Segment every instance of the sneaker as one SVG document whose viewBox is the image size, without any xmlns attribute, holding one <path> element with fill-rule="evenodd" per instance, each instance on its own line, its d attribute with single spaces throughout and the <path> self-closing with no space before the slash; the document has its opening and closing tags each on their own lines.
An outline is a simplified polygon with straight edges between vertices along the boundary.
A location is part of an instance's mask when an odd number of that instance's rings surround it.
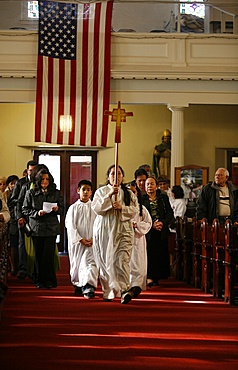
<svg viewBox="0 0 238 370">
<path fill-rule="evenodd" d="M 92 299 L 96 296 L 95 295 L 94 291 L 89 291 L 91 292 L 84 293 L 84 297 L 88 299 Z"/>
<path fill-rule="evenodd" d="M 90 299 L 95 297 L 95 289 L 94 287 L 87 283 L 86 285 L 82 287 L 82 292 L 85 298 Z"/>
<path fill-rule="evenodd" d="M 131 288 L 131 291 L 133 295 L 133 298 L 137 298 L 141 292 L 142 290 L 139 286 L 135 286 Z"/>
<path fill-rule="evenodd" d="M 122 304 L 126 304 L 130 302 L 132 298 L 132 292 L 130 291 L 125 291 L 127 292 L 123 292 L 121 296 L 121 302 Z"/>
</svg>

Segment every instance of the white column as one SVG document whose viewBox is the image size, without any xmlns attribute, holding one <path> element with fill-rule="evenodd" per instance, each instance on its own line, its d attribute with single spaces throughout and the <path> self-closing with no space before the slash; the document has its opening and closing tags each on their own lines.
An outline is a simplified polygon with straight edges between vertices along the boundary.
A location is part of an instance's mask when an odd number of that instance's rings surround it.
<svg viewBox="0 0 238 370">
<path fill-rule="evenodd" d="M 171 187 L 176 184 L 175 183 L 175 167 L 179 167 L 184 166 L 184 109 L 187 107 L 176 106 L 172 106 L 168 103 L 168 110 L 169 108 L 172 112 L 171 137 L 172 135 L 171 143 L 171 176 L 170 174 Z"/>
</svg>

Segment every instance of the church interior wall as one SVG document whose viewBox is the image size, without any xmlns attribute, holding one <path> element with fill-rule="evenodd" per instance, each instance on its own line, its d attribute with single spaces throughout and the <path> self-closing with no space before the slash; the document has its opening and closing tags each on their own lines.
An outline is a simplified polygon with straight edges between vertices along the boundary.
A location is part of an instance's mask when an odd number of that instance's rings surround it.
<svg viewBox="0 0 238 370">
<path fill-rule="evenodd" d="M 195 164 L 209 167 L 209 178 L 213 179 L 216 163 L 216 148 L 237 148 L 238 126 L 237 127 L 238 106 L 208 105 L 192 105 L 184 110 L 184 144 L 185 164 Z M 126 122 L 122 123 L 122 141 L 119 145 L 119 154 L 120 162 L 126 173 L 126 181 L 132 180 L 134 171 L 138 166 L 145 163 L 152 164 L 153 149 L 155 145 L 160 144 L 163 130 L 171 128 L 171 111 L 164 105 L 152 105 L 125 105 L 126 112 L 133 111 L 134 117 L 128 117 Z M 0 103 L 0 134 L 2 139 L 0 149 L 0 153 L 2 160 L 0 166 L 0 175 L 5 176 L 12 174 L 21 175 L 26 163 L 32 156 L 32 150 L 35 146 L 34 139 L 34 124 L 35 104 L 10 104 Z M 98 150 L 98 184 L 105 184 L 105 176 L 108 166 L 114 162 L 114 145 L 115 123 L 109 121 L 109 127 L 107 148 Z M 225 162 L 219 164 L 226 166 Z M 112 104 L 111 108 L 116 107 Z"/>
<path fill-rule="evenodd" d="M 184 130 L 185 134 L 184 138 L 185 144 L 184 150 L 185 160 L 185 164 L 196 164 L 209 167 L 209 177 L 211 181 L 213 179 L 216 168 L 221 166 L 226 167 L 226 161 L 225 150 L 222 156 L 217 156 L 217 152 L 216 148 L 237 148 L 237 130 L 238 128 L 236 123 L 238 111 L 238 106 L 211 105 L 207 106 L 199 105 L 190 105 L 188 109 L 185 110 L 184 119 Z M 189 157 L 190 162 L 187 161 Z"/>
<path fill-rule="evenodd" d="M 1 176 L 7 176 L 14 174 L 21 176 L 28 160 L 32 158 L 32 151 L 27 147 L 21 147 L 21 144 L 25 145 L 32 142 L 34 126 L 34 115 L 35 113 L 33 104 L 14 104 L 10 103 L 8 104 L 0 104 L 0 133 L 1 139 L 0 154 L 2 159 L 1 161 L 0 172 Z"/>
</svg>

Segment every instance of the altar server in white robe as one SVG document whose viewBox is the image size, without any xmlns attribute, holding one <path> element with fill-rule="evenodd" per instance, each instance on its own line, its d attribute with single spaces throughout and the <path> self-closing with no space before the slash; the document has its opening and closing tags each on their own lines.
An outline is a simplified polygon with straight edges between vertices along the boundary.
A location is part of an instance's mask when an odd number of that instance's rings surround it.
<svg viewBox="0 0 238 370">
<path fill-rule="evenodd" d="M 95 262 L 92 246 L 93 236 L 93 225 L 96 215 L 91 207 L 92 183 L 87 180 L 82 180 L 78 183 L 78 187 L 77 191 L 79 195 L 79 199 L 73 204 L 68 209 L 65 220 L 65 225 L 67 229 L 68 241 L 68 249 L 70 265 L 70 273 L 71 281 L 74 287 L 76 296 L 84 295 L 85 298 L 94 298 L 98 280 L 98 269 Z"/>
<path fill-rule="evenodd" d="M 103 299 L 107 301 L 111 301 L 116 297 L 121 297 L 121 304 L 127 303 L 131 300 L 132 296 L 129 290 L 130 286 L 130 268 L 129 264 L 133 245 L 133 240 L 134 234 L 132 222 L 133 217 L 138 213 L 138 204 L 137 197 L 122 183 L 124 175 L 123 169 L 119 166 L 118 169 L 118 181 L 115 185 L 115 166 L 111 165 L 107 172 L 108 184 L 96 190 L 92 203 L 92 207 L 97 215 L 94 223 L 93 238 L 93 246 L 96 262 L 99 269 L 99 274 L 103 292 Z"/>
<path fill-rule="evenodd" d="M 147 268 L 147 258 L 146 239 L 146 235 L 152 227 L 152 220 L 149 211 L 142 204 L 142 199 L 140 190 L 134 181 L 127 185 L 127 186 L 138 198 L 139 205 L 137 213 L 133 219 L 134 236 L 134 240 L 131 258 L 130 263 L 130 290 L 133 294 L 133 298 L 137 298 L 142 290 L 146 290 Z"/>
</svg>

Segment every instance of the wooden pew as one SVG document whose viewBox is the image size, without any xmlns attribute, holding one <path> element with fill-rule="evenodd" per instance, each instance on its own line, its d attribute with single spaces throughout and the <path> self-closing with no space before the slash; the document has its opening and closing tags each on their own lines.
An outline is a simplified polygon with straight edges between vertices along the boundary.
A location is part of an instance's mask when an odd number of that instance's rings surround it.
<svg viewBox="0 0 238 370">
<path fill-rule="evenodd" d="M 176 217 L 175 226 L 176 224 L 176 242 L 175 249 L 176 277 L 177 280 L 182 280 L 183 278 L 183 238 L 184 240 L 183 233 L 183 223 L 181 218 L 180 217 Z"/>
<path fill-rule="evenodd" d="M 192 240 L 193 238 L 192 245 L 193 243 L 191 255 L 192 253 L 192 285 L 196 287 L 197 288 L 201 288 L 201 275 L 202 277 L 201 268 L 201 259 L 200 257 L 202 253 L 202 242 L 201 225 L 201 221 L 199 221 L 195 218 L 193 218 L 192 225 Z"/>
<path fill-rule="evenodd" d="M 182 252 L 183 258 L 183 281 L 184 281 L 188 284 L 192 284 L 193 266 L 193 257 L 192 253 L 193 249 L 193 223 L 189 221 L 187 217 L 185 216 L 182 223 L 183 227 L 182 226 L 183 234 L 183 248 Z"/>
<path fill-rule="evenodd" d="M 213 255 L 212 259 L 213 267 L 213 276 L 212 293 L 214 297 L 222 298 L 224 293 L 225 279 L 224 263 L 225 255 L 225 230 L 224 225 L 220 225 L 219 220 L 214 218 L 212 226 L 213 238 Z"/>
<path fill-rule="evenodd" d="M 231 221 L 227 220 L 225 224 L 225 259 L 224 263 L 225 273 L 225 284 L 224 297 L 224 301 L 233 305 L 238 305 L 238 226 L 233 226 Z"/>
<path fill-rule="evenodd" d="M 210 226 L 205 218 L 199 221 L 194 217 L 190 223 L 186 217 L 184 219 L 176 218 L 176 245 L 175 249 L 176 255 L 176 278 L 203 290 L 206 293 L 211 294 L 215 297 L 222 298 L 227 302 L 234 305 L 238 305 L 238 226 L 233 226 L 231 221 L 227 220 L 225 225 L 220 225 L 219 220 L 215 218 Z"/>
<path fill-rule="evenodd" d="M 212 291 L 212 281 L 213 273 L 212 269 L 213 265 L 212 266 L 213 250 L 213 231 L 214 225 L 210 226 L 205 218 L 204 217 L 201 221 L 201 228 L 202 248 L 201 255 L 200 255 L 202 267 L 201 265 L 201 271 L 202 275 L 201 280 L 201 290 L 202 290 L 206 293 L 210 294 Z"/>
</svg>

